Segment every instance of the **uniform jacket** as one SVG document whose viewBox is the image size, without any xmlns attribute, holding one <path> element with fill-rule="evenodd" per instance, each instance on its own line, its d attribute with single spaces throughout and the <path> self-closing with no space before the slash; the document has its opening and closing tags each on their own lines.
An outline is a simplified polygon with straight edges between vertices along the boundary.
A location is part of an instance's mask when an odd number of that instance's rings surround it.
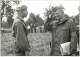
<svg viewBox="0 0 80 57">
<path fill-rule="evenodd" d="M 28 33 L 28 31 L 25 26 L 24 22 L 21 20 L 17 19 L 16 22 L 15 20 L 12 27 L 13 31 L 13 37 L 17 38 L 16 39 L 16 47 L 21 49 L 22 50 L 27 51 L 25 50 L 29 51 L 30 49 L 30 47 L 29 42 L 27 37 Z"/>
<path fill-rule="evenodd" d="M 52 37 L 51 46 L 51 55 L 56 56 L 61 55 L 60 48 L 60 44 L 68 42 L 71 42 L 71 45 L 70 50 L 72 54 L 77 48 L 77 38 L 75 30 L 75 26 L 73 22 L 72 21 L 72 20 L 67 19 L 63 19 L 60 23 L 59 21 L 55 27 L 54 24 L 46 23 L 46 30 L 48 27 L 49 31 L 53 32 L 52 33 Z"/>
</svg>

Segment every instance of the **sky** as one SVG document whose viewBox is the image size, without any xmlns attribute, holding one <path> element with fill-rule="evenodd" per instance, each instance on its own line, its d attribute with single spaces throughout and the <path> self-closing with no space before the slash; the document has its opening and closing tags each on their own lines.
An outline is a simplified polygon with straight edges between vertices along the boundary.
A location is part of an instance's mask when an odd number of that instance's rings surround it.
<svg viewBox="0 0 80 57">
<path fill-rule="evenodd" d="M 79 0 L 74 0 L 74 1 L 73 0 L 71 1 L 71 0 L 67 0 L 67 1 L 62 0 L 61 2 L 60 0 L 41 0 L 41 1 L 40 0 L 38 1 L 38 0 L 32 1 L 32 0 L 23 0 L 21 1 L 19 6 L 21 6 L 21 5 L 26 5 L 28 7 L 28 12 L 29 12 L 29 14 L 32 12 L 32 13 L 34 13 L 35 15 L 40 14 L 40 15 L 42 18 L 45 19 L 45 17 L 44 17 L 45 8 L 49 8 L 49 6 L 59 6 L 59 5 L 62 5 L 66 9 L 64 11 L 66 14 L 68 14 L 69 16 L 74 16 L 77 15 L 79 13 L 78 8 L 80 3 Z M 14 7 L 13 7 L 14 8 Z M 29 16 L 29 15 L 28 16 Z"/>
</svg>

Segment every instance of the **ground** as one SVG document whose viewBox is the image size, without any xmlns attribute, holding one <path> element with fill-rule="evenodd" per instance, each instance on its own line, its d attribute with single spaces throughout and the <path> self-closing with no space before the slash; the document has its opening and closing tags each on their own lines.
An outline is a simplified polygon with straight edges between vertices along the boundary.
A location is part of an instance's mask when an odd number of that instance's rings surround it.
<svg viewBox="0 0 80 57">
<path fill-rule="evenodd" d="M 45 56 L 49 55 L 50 51 L 50 45 L 51 37 L 51 33 L 47 32 L 48 33 L 31 33 L 28 35 L 29 43 L 30 41 L 31 50 L 30 55 L 33 56 Z M 15 56 L 14 49 L 15 51 L 15 38 L 13 38 L 11 33 L 2 33 L 1 40 L 1 55 L 4 56 Z"/>
</svg>

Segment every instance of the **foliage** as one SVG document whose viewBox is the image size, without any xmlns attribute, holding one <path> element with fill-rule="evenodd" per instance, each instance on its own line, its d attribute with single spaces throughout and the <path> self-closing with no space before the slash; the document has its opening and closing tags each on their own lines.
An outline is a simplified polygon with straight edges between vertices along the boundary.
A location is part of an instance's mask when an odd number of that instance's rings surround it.
<svg viewBox="0 0 80 57">
<path fill-rule="evenodd" d="M 11 4 L 11 1 L 8 0 L 4 1 L 5 0 L 2 1 L 1 14 L 1 21 L 4 15 L 8 18 L 7 19 L 8 25 L 7 23 L 8 27 L 11 27 L 13 22 L 13 18 L 12 18 L 14 13 L 14 9 L 13 11 Z M 17 1 L 12 1 L 17 4 L 20 3 L 19 2 L 19 0 L 18 3 L 17 2 Z"/>
<path fill-rule="evenodd" d="M 44 24 L 44 20 L 39 16 L 41 15 L 36 15 L 36 20 L 37 20 L 36 24 L 37 26 L 42 25 Z"/>
<path fill-rule="evenodd" d="M 56 15 L 53 14 L 57 11 L 56 10 L 60 9 L 64 9 L 64 7 L 62 6 L 55 6 L 57 7 L 52 6 L 48 8 L 45 8 L 45 14 L 44 12 L 45 17 L 50 18 L 51 18 Z"/>
<path fill-rule="evenodd" d="M 50 7 L 45 9 L 45 11 L 44 15 L 46 18 L 46 22 L 49 22 L 55 19 L 55 15 L 54 15 L 56 11 L 56 10 L 60 9 L 64 9 L 64 7 L 62 6 L 55 6 L 57 7 L 52 6 Z M 66 16 L 67 18 L 67 15 Z"/>
<path fill-rule="evenodd" d="M 44 22 L 42 18 L 38 15 L 34 15 L 34 13 L 31 13 L 27 22 L 26 21 L 26 25 L 30 25 L 36 27 L 43 24 Z"/>
</svg>

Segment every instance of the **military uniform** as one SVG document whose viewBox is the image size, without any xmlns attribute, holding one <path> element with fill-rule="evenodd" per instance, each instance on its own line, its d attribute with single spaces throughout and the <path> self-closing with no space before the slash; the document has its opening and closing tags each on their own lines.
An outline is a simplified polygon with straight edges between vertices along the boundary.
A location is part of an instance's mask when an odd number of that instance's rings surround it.
<svg viewBox="0 0 80 57">
<path fill-rule="evenodd" d="M 71 42 L 71 49 L 70 50 L 72 54 L 75 50 L 76 52 L 77 45 L 76 47 L 77 41 L 76 42 L 77 38 L 75 31 L 74 22 L 73 24 L 72 20 L 66 19 L 62 19 L 62 21 L 58 22 L 57 23 L 56 27 L 54 24 L 46 23 L 46 28 L 48 28 L 50 32 L 51 31 L 52 32 L 52 36 L 51 47 L 51 51 L 50 55 L 53 56 L 61 56 L 60 48 L 60 44 L 68 42 Z M 49 28 L 50 25 L 50 29 Z"/>
<path fill-rule="evenodd" d="M 23 54 L 21 55 L 25 55 L 25 51 L 30 51 L 30 47 L 29 42 L 27 37 L 28 33 L 28 30 L 27 30 L 23 21 L 19 19 L 16 19 L 18 20 L 14 21 L 12 29 L 13 29 L 13 37 L 17 38 L 16 39 L 16 44 L 15 42 L 16 48 L 16 53 L 22 53 L 20 54 L 19 55 Z"/>
</svg>

